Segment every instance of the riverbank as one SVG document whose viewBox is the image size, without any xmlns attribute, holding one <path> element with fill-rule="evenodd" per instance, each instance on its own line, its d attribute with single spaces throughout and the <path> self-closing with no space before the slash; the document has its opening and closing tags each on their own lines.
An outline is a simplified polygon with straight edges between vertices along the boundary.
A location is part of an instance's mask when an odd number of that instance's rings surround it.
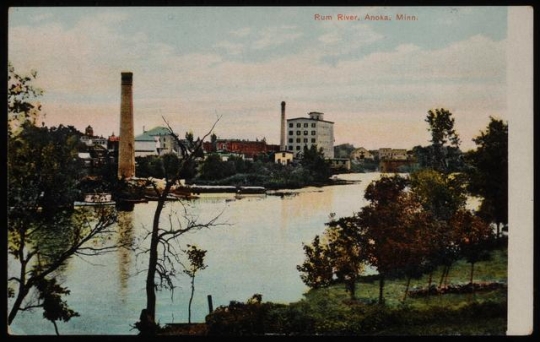
<svg viewBox="0 0 540 342">
<path fill-rule="evenodd" d="M 504 336 L 507 328 L 507 248 L 502 248 L 491 251 L 492 260 L 480 262 L 476 265 L 475 287 L 467 285 L 471 265 L 462 259 L 451 268 L 449 283 L 443 289 L 462 289 L 458 291 L 439 291 L 430 296 L 410 296 L 404 299 L 405 279 L 388 280 L 385 284 L 385 305 L 381 306 L 376 303 L 378 292 L 378 280 L 372 276 L 364 277 L 357 284 L 357 300 L 351 300 L 342 283 L 326 288 L 308 291 L 303 300 L 285 305 L 266 302 L 231 303 L 228 307 L 219 307 L 207 319 L 210 323 L 168 325 L 159 333 L 165 335 L 323 335 L 329 336 L 358 335 L 388 336 L 393 335 L 412 336 L 477 335 Z M 421 293 L 428 283 L 428 275 L 411 282 L 411 293 Z"/>
<path fill-rule="evenodd" d="M 345 179 L 346 176 L 340 177 L 348 174 L 336 174 L 332 176 L 325 181 L 317 181 L 307 176 L 303 177 L 293 174 L 277 175 L 272 176 L 259 174 L 237 174 L 233 176 L 218 180 L 209 181 L 209 180 L 196 179 L 186 184 L 185 187 L 204 188 L 222 188 L 226 190 L 232 187 L 261 187 L 271 191 L 298 189 L 309 187 L 320 187 L 338 185 L 346 185 L 358 183 L 358 181 Z"/>
<path fill-rule="evenodd" d="M 178 196 L 183 199 L 193 199 L 197 198 L 201 195 L 207 194 L 233 194 L 241 196 L 244 195 L 270 195 L 282 197 L 296 195 L 303 190 L 331 186 L 358 184 L 360 180 L 349 180 L 340 178 L 337 176 L 333 176 L 326 182 L 314 182 L 307 185 L 299 186 L 288 186 L 284 183 L 280 185 L 273 183 L 270 188 L 262 185 L 241 185 L 236 182 L 229 181 L 194 183 L 178 186 L 171 189 L 171 196 Z"/>
</svg>

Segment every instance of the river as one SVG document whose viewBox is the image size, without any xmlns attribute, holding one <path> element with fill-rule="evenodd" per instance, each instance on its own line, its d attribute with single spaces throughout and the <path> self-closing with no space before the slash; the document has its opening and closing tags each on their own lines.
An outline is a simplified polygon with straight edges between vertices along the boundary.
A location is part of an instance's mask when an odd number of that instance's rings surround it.
<svg viewBox="0 0 540 342">
<path fill-rule="evenodd" d="M 300 300 L 308 289 L 302 281 L 296 267 L 304 261 L 303 243 L 311 243 L 315 235 L 322 233 L 331 213 L 335 213 L 337 217 L 349 216 L 367 204 L 363 197 L 366 186 L 372 181 L 379 178 L 379 173 L 340 175 L 344 179 L 361 181 L 353 184 L 306 188 L 292 191 L 292 195 L 282 196 L 267 195 L 251 196 L 238 199 L 225 194 L 206 196 L 180 203 L 167 202 L 160 221 L 166 225 L 171 217 L 174 222 L 185 211 L 203 223 L 219 215 L 216 226 L 182 235 L 179 240 L 180 247 L 185 248 L 189 243 L 207 251 L 205 261 L 207 268 L 198 272 L 195 278 L 195 290 L 192 308 L 192 322 L 203 322 L 208 312 L 207 296 L 212 295 L 214 308 L 235 301 L 246 302 L 254 293 L 262 294 L 263 301 L 286 303 Z M 88 258 L 73 258 L 61 275 L 62 284 L 71 290 L 71 295 L 64 297 L 70 307 L 81 315 L 66 323 L 58 322 L 60 335 L 134 335 L 139 332 L 131 327 L 138 320 L 141 309 L 146 306 L 145 282 L 148 254 L 138 255 L 133 252 L 121 251 L 117 253 Z M 190 278 L 180 272 L 174 292 L 166 290 L 157 293 L 156 320 L 161 324 L 187 322 L 190 291 Z M 137 204 L 132 212 L 121 212 L 117 227 L 123 238 L 132 240 L 137 244 L 148 244 L 148 239 L 143 239 L 144 234 L 151 229 L 152 220 L 157 201 Z M 12 334 L 31 335 L 55 335 L 53 324 L 42 318 L 42 310 L 31 312 L 20 312 L 10 327 Z"/>
</svg>

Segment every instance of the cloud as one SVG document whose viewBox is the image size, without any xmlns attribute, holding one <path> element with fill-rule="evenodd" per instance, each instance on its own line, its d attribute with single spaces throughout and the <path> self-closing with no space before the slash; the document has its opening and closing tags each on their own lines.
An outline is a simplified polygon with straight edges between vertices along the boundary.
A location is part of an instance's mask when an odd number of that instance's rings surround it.
<svg viewBox="0 0 540 342">
<path fill-rule="evenodd" d="M 378 33 L 369 25 L 360 23 L 340 22 L 321 25 L 325 32 L 318 37 L 318 41 L 323 43 L 321 50 L 327 55 L 345 55 L 358 50 L 365 46 L 376 42 L 384 38 L 383 34 Z"/>
<path fill-rule="evenodd" d="M 251 29 L 250 27 L 244 27 L 239 29 L 231 31 L 230 32 L 231 34 L 238 37 L 244 37 L 250 34 L 252 30 Z"/>
<path fill-rule="evenodd" d="M 117 28 L 128 18 L 113 14 L 100 17 L 90 16 L 70 28 L 55 22 L 13 27 L 9 33 L 9 58 L 21 72 L 33 69 L 38 71 L 38 83 L 45 91 L 44 106 L 48 114 L 48 124 L 81 124 L 81 131 L 90 123 L 100 135 L 118 131 L 116 116 L 119 109 L 120 71 L 127 70 L 134 72 L 134 97 L 138 126 L 162 125 L 162 115 L 167 117 L 183 132 L 187 126 L 197 132 L 210 127 L 217 113 L 225 115 L 218 128 L 224 136 L 247 138 L 266 136 L 269 142 L 277 141 L 280 131 L 267 128 L 278 126 L 279 103 L 285 99 L 291 116 L 302 116 L 313 109 L 327 113 L 325 118 L 336 122 L 336 141 L 355 143 L 354 139 L 368 134 L 370 125 L 379 125 L 378 116 L 386 115 L 387 127 L 377 126 L 385 140 L 381 144 L 396 147 L 404 146 L 390 141 L 397 138 L 400 127 L 422 127 L 426 110 L 438 106 L 450 107 L 471 125 L 460 129 L 477 132 L 485 127 L 488 113 L 506 115 L 506 41 L 495 41 L 480 34 L 439 49 L 428 49 L 404 42 L 393 49 L 366 54 L 361 47 L 376 43 L 384 38 L 366 24 L 338 25 L 324 25 L 322 31 L 306 44 L 309 34 L 292 25 L 269 27 L 259 32 L 244 28 L 230 32 L 235 37 L 255 36 L 251 47 L 265 53 L 273 48 L 295 41 L 297 49 L 280 54 L 275 53 L 259 62 L 247 59 L 229 60 L 226 55 L 244 52 L 247 42 L 235 42 L 234 37 L 215 43 L 207 51 L 195 52 L 150 38 L 142 30 L 126 36 Z M 331 54 L 337 58 L 335 64 L 324 63 L 323 58 Z M 398 115 L 405 123 L 398 124 L 389 118 Z M 349 131 L 346 127 L 358 127 L 358 134 Z M 356 116 L 358 122 L 348 122 Z M 471 117 L 462 116 L 466 111 Z"/>
<path fill-rule="evenodd" d="M 228 41 L 223 41 L 218 43 L 214 44 L 214 47 L 224 49 L 228 55 L 240 55 L 244 50 L 244 44 L 240 43 L 235 43 Z"/>
<path fill-rule="evenodd" d="M 263 30 L 260 34 L 260 38 L 253 43 L 252 48 L 257 50 L 260 49 L 264 49 L 281 45 L 285 43 L 291 42 L 297 39 L 303 35 L 303 33 L 299 32 L 296 26 L 285 25 L 277 27 L 269 27 Z"/>
</svg>

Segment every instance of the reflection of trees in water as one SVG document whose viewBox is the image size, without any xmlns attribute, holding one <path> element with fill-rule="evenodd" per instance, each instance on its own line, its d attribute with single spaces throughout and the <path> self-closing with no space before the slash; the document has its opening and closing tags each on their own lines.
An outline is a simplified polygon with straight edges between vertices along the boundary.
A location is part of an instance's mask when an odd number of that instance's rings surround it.
<svg viewBox="0 0 540 342">
<path fill-rule="evenodd" d="M 299 192 L 297 196 L 284 196 L 282 200 L 283 202 L 283 214 L 287 221 L 289 217 L 302 218 L 302 217 L 306 218 L 312 216 L 314 212 L 324 211 L 326 208 L 330 208 L 333 201 L 334 191 L 333 187 L 307 189 Z"/>
<path fill-rule="evenodd" d="M 134 243 L 133 212 L 125 211 L 118 212 L 118 243 L 123 246 L 130 246 Z M 131 263 L 131 259 L 133 251 L 129 248 L 118 248 L 118 264 L 119 270 L 118 274 L 119 278 L 120 290 L 121 297 L 125 298 L 130 274 L 129 273 Z"/>
</svg>

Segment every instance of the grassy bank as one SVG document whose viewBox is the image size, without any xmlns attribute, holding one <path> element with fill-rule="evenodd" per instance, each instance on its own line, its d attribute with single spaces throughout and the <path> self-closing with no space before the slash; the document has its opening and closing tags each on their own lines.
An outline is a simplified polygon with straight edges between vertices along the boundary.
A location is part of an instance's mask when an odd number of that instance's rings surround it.
<svg viewBox="0 0 540 342">
<path fill-rule="evenodd" d="M 364 325 L 358 334 L 367 334 L 371 328 L 371 334 L 378 335 L 504 335 L 506 330 L 507 300 L 507 289 L 504 285 L 496 289 L 456 294 L 450 293 L 419 297 L 408 296 L 404 301 L 407 279 L 389 280 L 385 282 L 384 293 L 385 304 L 383 310 L 376 303 L 379 292 L 379 281 L 373 280 L 358 282 L 356 301 L 351 301 L 343 285 L 337 284 L 326 289 L 311 290 L 304 297 L 309 311 L 320 313 L 320 321 L 332 322 L 336 326 L 327 328 L 328 333 L 340 333 L 339 323 L 354 333 L 355 325 Z M 475 265 L 474 283 L 507 283 L 507 249 L 492 251 L 492 260 L 480 262 Z M 450 269 L 447 286 L 464 286 L 469 283 L 470 271 L 470 264 L 461 259 Z M 413 291 L 427 288 L 429 283 L 429 275 L 411 281 L 409 290 Z M 441 269 L 433 273 L 432 284 L 439 285 Z M 371 327 L 366 326 L 365 319 L 375 320 Z M 315 329 L 324 334 L 324 330 Z M 343 324 L 346 320 L 351 324 Z"/>
<path fill-rule="evenodd" d="M 232 302 L 227 306 L 220 307 L 207 317 L 207 324 L 197 326 L 197 335 L 300 335 L 355 336 L 395 335 L 424 336 L 483 335 L 500 336 L 505 335 L 507 323 L 507 279 L 507 249 L 492 250 L 492 260 L 480 262 L 475 266 L 475 283 L 497 283 L 503 285 L 494 289 L 458 294 L 449 293 L 420 297 L 410 296 L 403 301 L 406 287 L 406 279 L 387 280 L 384 289 L 385 305 L 377 305 L 379 282 L 371 277 L 367 277 L 358 283 L 356 300 L 351 300 L 343 284 L 336 284 L 327 288 L 308 291 L 300 301 L 287 304 L 282 304 L 253 300 L 256 296 L 246 303 Z M 447 286 L 467 285 L 470 275 L 470 264 L 460 260 L 451 268 Z M 429 277 L 425 276 L 419 279 L 412 280 L 410 286 L 411 292 L 428 287 Z M 194 334 L 170 327 L 161 333 L 169 335 Z M 441 270 L 437 270 L 433 276 L 433 283 L 437 285 Z"/>
</svg>

